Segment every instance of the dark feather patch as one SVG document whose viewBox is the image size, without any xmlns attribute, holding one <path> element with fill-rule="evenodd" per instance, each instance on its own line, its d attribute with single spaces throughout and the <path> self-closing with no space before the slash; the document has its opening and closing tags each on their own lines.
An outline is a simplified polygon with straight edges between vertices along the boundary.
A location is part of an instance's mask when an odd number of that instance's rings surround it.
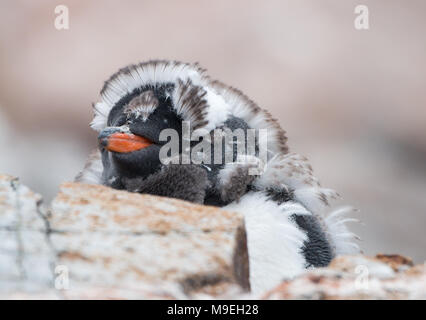
<svg viewBox="0 0 426 320">
<path fill-rule="evenodd" d="M 207 114 L 207 110 L 208 106 L 206 98 L 206 91 L 200 86 L 193 85 L 192 81 L 188 79 L 185 83 L 180 78 L 175 89 L 176 91 L 174 94 L 174 107 L 178 115 L 179 115 L 185 120 L 191 122 L 191 128 L 196 129 L 203 127 L 208 123 L 206 118 Z"/>
<path fill-rule="evenodd" d="M 302 251 L 307 263 L 307 267 L 325 267 L 330 263 L 334 256 L 333 251 L 324 231 L 317 217 L 313 215 L 293 215 L 292 217 L 299 227 L 307 233 L 308 239 L 304 243 Z"/>
<path fill-rule="evenodd" d="M 148 118 L 148 117 L 155 109 L 159 104 L 159 101 L 152 90 L 148 90 L 134 97 L 128 104 L 124 109 L 124 113 L 128 115 L 136 114 L 136 116 L 142 115 L 144 119 Z"/>
<path fill-rule="evenodd" d="M 313 215 L 292 215 L 291 217 L 301 230 L 305 231 L 308 238 L 305 242 L 301 250 L 306 260 L 307 266 L 305 267 L 322 267 L 327 266 L 334 257 L 332 248 L 329 242 L 318 217 L 312 214 Z M 293 191 L 284 189 L 270 188 L 265 191 L 269 198 L 279 204 L 293 200 Z"/>
<path fill-rule="evenodd" d="M 293 200 L 294 194 L 293 190 L 280 188 L 267 188 L 265 191 L 268 197 L 279 204 L 281 204 L 285 202 Z"/>
<path fill-rule="evenodd" d="M 175 165 L 172 164 L 163 166 L 161 170 L 145 178 L 144 177 L 130 178 L 123 178 L 122 181 L 127 191 L 143 193 L 180 199 L 196 203 L 204 203 L 205 191 L 207 188 L 209 183 L 207 178 L 207 174 L 205 170 L 195 165 Z"/>
</svg>

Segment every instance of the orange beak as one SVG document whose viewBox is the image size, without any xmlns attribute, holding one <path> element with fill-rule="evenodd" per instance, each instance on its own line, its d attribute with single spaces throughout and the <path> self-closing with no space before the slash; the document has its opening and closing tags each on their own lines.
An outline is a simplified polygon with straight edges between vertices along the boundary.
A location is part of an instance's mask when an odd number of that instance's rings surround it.
<svg viewBox="0 0 426 320">
<path fill-rule="evenodd" d="M 112 134 L 107 137 L 106 145 L 105 148 L 110 151 L 121 153 L 127 153 L 143 149 L 153 144 L 150 140 L 137 135 L 118 132 Z"/>
</svg>

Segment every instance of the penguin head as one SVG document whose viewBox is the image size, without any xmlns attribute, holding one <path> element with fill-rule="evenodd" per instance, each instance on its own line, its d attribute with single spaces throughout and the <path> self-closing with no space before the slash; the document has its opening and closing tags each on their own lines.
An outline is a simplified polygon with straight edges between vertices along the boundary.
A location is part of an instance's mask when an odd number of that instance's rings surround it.
<svg viewBox="0 0 426 320">
<path fill-rule="evenodd" d="M 113 186 L 120 188 L 121 178 L 144 177 L 157 171 L 161 166 L 159 153 L 164 141 L 160 141 L 160 133 L 165 129 L 173 128 L 179 135 L 181 131 L 182 117 L 175 112 L 171 99 L 171 92 L 173 85 L 169 83 L 155 86 L 150 84 L 136 89 L 122 97 L 113 107 L 108 115 L 107 124 L 100 132 L 98 136 L 98 141 L 104 167 L 104 179 L 111 182 Z"/>
<path fill-rule="evenodd" d="M 182 143 L 182 125 L 184 121 L 189 122 L 191 131 L 202 130 L 207 133 L 219 127 L 228 126 L 242 128 L 268 129 L 268 151 L 272 157 L 276 152 L 287 152 L 285 133 L 269 113 L 261 109 L 239 91 L 209 78 L 203 69 L 196 64 L 155 60 L 125 67 L 114 74 L 106 81 L 101 91 L 101 100 L 94 105 L 94 118 L 90 126 L 99 132 L 98 139 L 103 168 L 101 183 L 117 188 L 124 188 L 121 181 L 125 178 L 145 177 L 161 169 L 162 165 L 160 154 L 161 147 L 167 142 L 160 139 L 161 132 L 165 129 L 174 129 Z M 211 175 L 224 166 L 219 165 L 210 170 Z M 183 151 L 180 143 L 179 152 Z"/>
</svg>

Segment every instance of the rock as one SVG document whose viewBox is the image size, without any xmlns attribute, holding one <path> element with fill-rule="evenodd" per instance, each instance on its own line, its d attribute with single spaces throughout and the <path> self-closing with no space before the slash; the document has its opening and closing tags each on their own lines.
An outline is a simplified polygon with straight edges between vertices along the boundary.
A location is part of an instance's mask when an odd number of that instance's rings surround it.
<svg viewBox="0 0 426 320">
<path fill-rule="evenodd" d="M 185 293 L 203 292 L 204 288 L 208 288 L 208 293 L 216 295 L 225 282 L 228 285 L 240 285 L 244 288 L 248 288 L 248 263 L 243 216 L 212 207 L 198 205 L 178 200 L 118 191 L 102 186 L 67 183 L 61 186 L 61 190 L 52 204 L 49 220 L 52 231 L 50 238 L 53 246 L 58 255 L 58 263 L 67 266 L 70 271 L 70 281 L 76 285 L 109 286 L 131 286 L 137 283 L 161 287 L 165 283 L 169 285 L 179 285 Z"/>
<path fill-rule="evenodd" d="M 379 254 L 375 257 L 357 256 L 341 256 L 334 259 L 328 267 L 310 271 L 290 281 L 285 281 L 274 289 L 264 295 L 262 299 L 426 299 L 426 264 L 414 266 L 411 259 L 402 256 Z"/>
<path fill-rule="evenodd" d="M 7 176 L 0 176 L 0 211 L 1 223 L 0 236 L 3 240 L 0 244 L 0 296 L 8 294 L 12 297 L 49 297 L 55 285 L 67 290 L 54 290 L 58 298 L 154 298 L 223 297 L 248 290 L 248 258 L 243 216 L 212 207 L 198 205 L 178 200 L 118 191 L 102 186 L 67 183 L 62 185 L 59 193 L 47 213 L 40 206 L 41 198 L 19 183 L 17 179 Z M 37 290 L 28 291 L 29 284 L 38 284 Z"/>
<path fill-rule="evenodd" d="M 54 258 L 47 237 L 47 224 L 41 204 L 41 197 L 19 183 L 18 179 L 5 175 L 0 175 L 0 289 L 4 292 L 24 291 L 28 293 L 35 293 L 45 289 L 51 286 L 52 276 L 51 264 Z"/>
<path fill-rule="evenodd" d="M 102 186 L 67 183 L 63 184 L 58 195 L 48 209 L 42 206 L 41 197 L 19 183 L 17 178 L 0 174 L 0 299 L 184 299 L 193 298 L 222 299 L 257 298 L 270 299 L 426 299 L 426 264 L 414 266 L 410 259 L 402 256 L 380 254 L 375 257 L 358 256 L 341 256 L 334 259 L 328 267 L 309 271 L 291 280 L 285 281 L 274 289 L 257 297 L 248 293 L 248 257 L 243 217 L 237 213 L 229 212 L 213 207 L 198 205 L 174 199 L 118 191 Z"/>
</svg>

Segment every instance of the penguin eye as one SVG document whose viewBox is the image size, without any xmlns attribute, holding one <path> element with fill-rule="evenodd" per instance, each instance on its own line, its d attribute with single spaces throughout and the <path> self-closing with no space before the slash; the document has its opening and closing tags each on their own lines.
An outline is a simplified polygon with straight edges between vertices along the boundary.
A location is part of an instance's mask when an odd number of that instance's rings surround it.
<svg viewBox="0 0 426 320">
<path fill-rule="evenodd" d="M 112 126 L 114 126 L 118 127 L 123 125 L 126 124 L 127 120 L 127 116 L 124 114 L 122 113 L 112 121 Z"/>
</svg>

